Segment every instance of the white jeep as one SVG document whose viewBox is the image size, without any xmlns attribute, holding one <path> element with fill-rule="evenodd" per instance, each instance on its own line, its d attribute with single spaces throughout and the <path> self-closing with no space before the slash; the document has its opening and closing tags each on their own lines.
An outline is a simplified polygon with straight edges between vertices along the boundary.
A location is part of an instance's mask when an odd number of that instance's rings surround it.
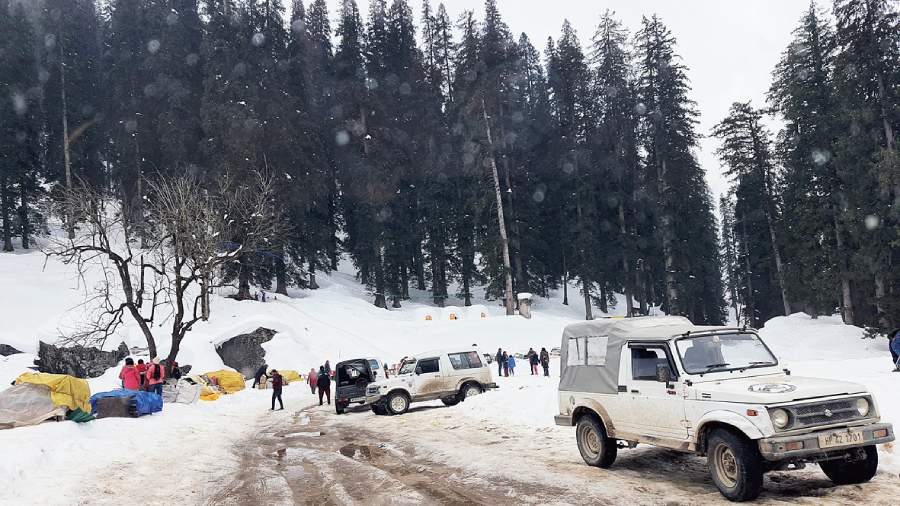
<svg viewBox="0 0 900 506">
<path fill-rule="evenodd" d="M 366 392 L 366 404 L 370 404 L 375 414 L 388 415 L 398 415 L 406 412 L 412 402 L 426 401 L 440 399 L 446 406 L 452 406 L 467 398 L 497 386 L 492 380 L 490 368 L 485 364 L 480 353 L 476 350 L 459 350 L 439 351 L 421 354 L 404 362 L 397 375 L 391 378 L 369 383 Z"/>
<path fill-rule="evenodd" d="M 558 425 L 576 426 L 576 442 L 586 464 L 605 468 L 612 466 L 619 448 L 634 448 L 639 442 L 706 456 L 711 477 L 722 495 L 733 501 L 754 500 L 761 492 L 765 471 L 802 468 L 814 461 L 835 484 L 865 483 L 875 475 L 879 461 L 875 445 L 895 440 L 891 423 L 881 423 L 875 400 L 864 386 L 849 382 L 796 377 L 783 367 L 754 330 L 744 328 L 700 327 L 681 317 L 641 317 L 587 321 L 567 326 L 562 335 Z"/>
</svg>

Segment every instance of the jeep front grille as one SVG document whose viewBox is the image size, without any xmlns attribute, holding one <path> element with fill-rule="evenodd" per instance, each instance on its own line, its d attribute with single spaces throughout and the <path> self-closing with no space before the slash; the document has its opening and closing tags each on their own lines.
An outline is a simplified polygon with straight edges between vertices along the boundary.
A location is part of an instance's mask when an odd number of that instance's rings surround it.
<svg viewBox="0 0 900 506">
<path fill-rule="evenodd" d="M 875 414 L 871 412 L 865 416 L 861 416 L 855 407 L 858 396 L 853 398 L 782 407 L 790 412 L 792 423 L 784 430 L 788 430 L 853 421 L 871 417 Z M 871 406 L 872 402 L 870 398 L 867 398 Z"/>
</svg>

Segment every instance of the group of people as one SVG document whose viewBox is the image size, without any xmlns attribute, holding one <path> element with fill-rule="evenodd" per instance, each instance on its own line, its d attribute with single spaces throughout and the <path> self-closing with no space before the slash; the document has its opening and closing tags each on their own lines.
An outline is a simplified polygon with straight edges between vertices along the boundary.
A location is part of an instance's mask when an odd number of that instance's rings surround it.
<svg viewBox="0 0 900 506">
<path fill-rule="evenodd" d="M 549 352 L 544 348 L 538 353 L 531 347 L 524 358 L 528 361 L 531 371 L 531 375 L 539 375 L 538 365 L 542 366 L 544 376 L 549 376 L 549 365 L 550 359 Z M 498 348 L 495 358 L 498 369 L 498 374 L 507 377 L 515 374 L 516 360 L 514 355 Z"/>
<path fill-rule="evenodd" d="M 152 358 L 149 364 L 145 363 L 143 359 L 139 359 L 136 365 L 133 358 L 129 357 L 125 359 L 125 364 L 119 374 L 119 378 L 122 384 L 122 388 L 130 390 L 142 390 L 155 393 L 161 396 L 166 378 L 180 379 L 181 375 L 181 371 L 176 361 L 171 364 L 163 364 L 158 357 Z"/>
<path fill-rule="evenodd" d="M 319 406 L 323 405 L 323 398 L 327 398 L 328 405 L 331 405 L 331 382 L 332 372 L 330 363 L 327 359 L 325 364 L 320 366 L 318 371 L 313 367 L 308 374 L 307 382 L 314 396 L 318 389 L 319 400 Z"/>
</svg>

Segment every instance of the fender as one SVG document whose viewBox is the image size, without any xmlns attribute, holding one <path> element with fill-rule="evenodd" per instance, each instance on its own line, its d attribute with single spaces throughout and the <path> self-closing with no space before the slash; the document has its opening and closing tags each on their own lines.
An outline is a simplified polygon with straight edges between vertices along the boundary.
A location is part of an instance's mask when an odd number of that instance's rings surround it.
<svg viewBox="0 0 900 506">
<path fill-rule="evenodd" d="M 731 411 L 721 410 L 716 410 L 705 413 L 697 423 L 694 435 L 694 441 L 700 448 L 700 438 L 706 426 L 712 423 L 720 423 L 735 427 L 751 440 L 757 440 L 765 437 L 758 427 L 747 418 Z"/>
</svg>

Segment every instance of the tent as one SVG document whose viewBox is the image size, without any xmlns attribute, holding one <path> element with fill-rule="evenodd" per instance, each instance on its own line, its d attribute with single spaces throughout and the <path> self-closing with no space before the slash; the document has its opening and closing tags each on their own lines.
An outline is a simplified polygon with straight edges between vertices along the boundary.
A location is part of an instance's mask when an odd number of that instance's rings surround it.
<svg viewBox="0 0 900 506">
<path fill-rule="evenodd" d="M 222 395 L 220 391 L 213 387 L 203 385 L 200 389 L 199 394 L 199 399 L 205 401 L 214 401 L 218 399 Z"/>
<path fill-rule="evenodd" d="M 291 383 L 297 381 L 302 381 L 302 377 L 297 371 L 293 370 L 279 370 L 279 371 L 283 378 L 285 383 Z"/>
<path fill-rule="evenodd" d="M 227 394 L 231 394 L 244 389 L 246 385 L 243 375 L 241 373 L 231 370 L 222 370 L 205 373 L 205 376 L 216 382 L 221 390 L 222 390 Z"/>
<path fill-rule="evenodd" d="M 107 398 L 120 398 L 129 399 L 135 409 L 136 416 L 155 413 L 163 410 L 163 399 L 155 393 L 136 390 L 119 389 L 111 391 L 98 393 L 91 396 L 90 401 L 92 413 L 97 414 L 98 410 L 97 407 L 99 400 Z"/>
<path fill-rule="evenodd" d="M 63 374 L 33 373 L 23 373 L 16 380 L 16 384 L 27 384 L 44 385 L 49 389 L 51 400 L 55 406 L 65 407 L 71 410 L 80 409 L 85 412 L 90 412 L 89 400 L 90 396 L 90 388 L 86 380 Z"/>
<path fill-rule="evenodd" d="M 49 418 L 66 415 L 66 407 L 53 404 L 50 389 L 46 385 L 25 383 L 12 386 L 0 393 L 0 429 L 11 428 L 38 424 Z"/>
</svg>

